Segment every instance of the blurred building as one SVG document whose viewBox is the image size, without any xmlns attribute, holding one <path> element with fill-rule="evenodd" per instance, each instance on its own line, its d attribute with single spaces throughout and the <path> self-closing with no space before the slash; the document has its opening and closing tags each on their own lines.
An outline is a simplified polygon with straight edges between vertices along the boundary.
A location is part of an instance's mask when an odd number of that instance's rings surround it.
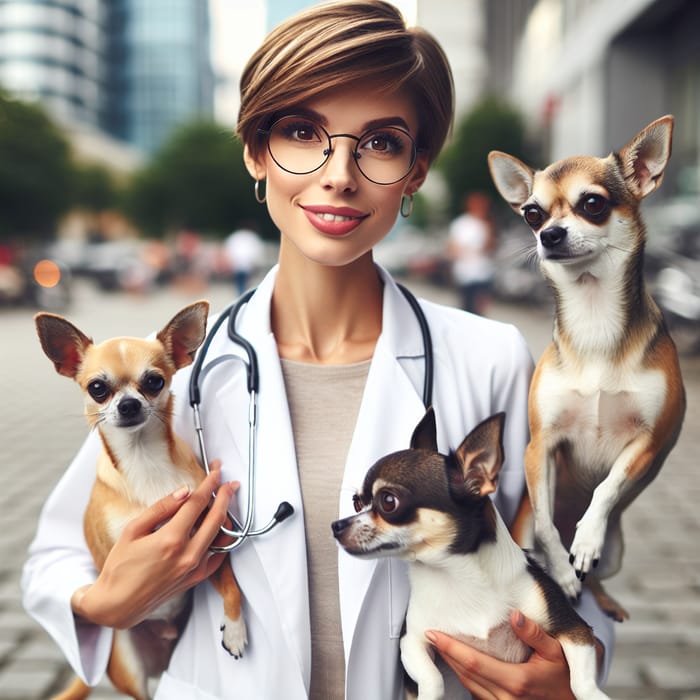
<svg viewBox="0 0 700 700">
<path fill-rule="evenodd" d="M 212 115 L 214 84 L 210 61 L 208 4 L 200 0 L 1 0 L 0 5 L 0 86 L 24 99 L 40 100 L 60 123 L 105 133 L 149 154 L 160 145 L 174 126 L 195 115 Z"/>
<path fill-rule="evenodd" d="M 577 153 L 604 154 L 625 144 L 631 136 L 654 119 L 670 112 L 676 116 L 672 159 L 667 174 L 666 196 L 697 182 L 700 159 L 700 46 L 697 35 L 700 24 L 700 4 L 695 0 L 543 0 L 525 3 L 520 0 L 497 0 L 488 4 L 494 29 L 489 46 L 493 81 L 524 111 L 533 130 L 542 135 L 545 148 L 544 158 L 550 160 Z M 513 40 L 503 41 L 504 19 Z"/>
</svg>

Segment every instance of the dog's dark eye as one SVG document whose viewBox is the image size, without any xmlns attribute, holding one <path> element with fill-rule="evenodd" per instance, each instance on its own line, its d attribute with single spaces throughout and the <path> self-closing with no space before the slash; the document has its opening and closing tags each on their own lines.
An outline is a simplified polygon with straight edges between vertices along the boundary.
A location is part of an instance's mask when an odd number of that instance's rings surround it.
<svg viewBox="0 0 700 700">
<path fill-rule="evenodd" d="M 530 205 L 523 208 L 523 216 L 526 223 L 535 230 L 540 227 L 544 221 L 544 214 L 541 208 L 535 205 Z"/>
<path fill-rule="evenodd" d="M 87 390 L 91 397 L 98 403 L 102 403 L 110 396 L 111 392 L 107 383 L 102 380 L 94 380 L 87 385 Z"/>
<path fill-rule="evenodd" d="M 579 201 L 579 207 L 584 214 L 592 218 L 597 219 L 604 217 L 608 211 L 608 200 L 599 195 L 586 195 Z"/>
<path fill-rule="evenodd" d="M 377 495 L 377 504 L 379 508 L 383 513 L 388 514 L 395 512 L 399 506 L 399 499 L 391 492 L 387 490 L 382 490 Z"/>
<path fill-rule="evenodd" d="M 165 382 L 164 378 L 158 374 L 154 373 L 146 376 L 142 383 L 142 390 L 147 393 L 152 394 L 156 394 L 163 389 Z"/>
</svg>

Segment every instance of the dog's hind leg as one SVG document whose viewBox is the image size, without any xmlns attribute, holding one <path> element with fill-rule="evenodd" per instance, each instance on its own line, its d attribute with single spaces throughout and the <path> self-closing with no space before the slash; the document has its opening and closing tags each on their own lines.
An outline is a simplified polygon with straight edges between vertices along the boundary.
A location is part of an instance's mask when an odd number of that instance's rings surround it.
<svg viewBox="0 0 700 700">
<path fill-rule="evenodd" d="M 130 630 L 115 630 L 110 659 L 107 671 L 109 678 L 116 690 L 137 700 L 149 700 L 148 685 L 148 680 L 142 657 L 132 639 Z"/>
<path fill-rule="evenodd" d="M 222 632 L 222 646 L 236 659 L 240 658 L 247 643 L 247 631 L 241 608 L 241 593 L 230 565 L 230 558 L 226 557 L 219 568 L 209 579 L 214 587 L 223 599 L 224 607 L 224 617 L 220 628 Z"/>
<path fill-rule="evenodd" d="M 595 680 L 597 676 L 597 662 L 595 646 L 589 642 L 583 642 L 567 635 L 558 637 L 568 664 L 570 673 L 570 687 L 577 700 L 610 700 L 609 696 L 599 689 Z"/>
<path fill-rule="evenodd" d="M 601 610 L 608 616 L 618 622 L 622 622 L 626 619 L 629 619 L 629 613 L 618 601 L 607 592 L 599 579 L 595 576 L 590 576 L 586 578 L 585 584 L 592 592 Z"/>
</svg>

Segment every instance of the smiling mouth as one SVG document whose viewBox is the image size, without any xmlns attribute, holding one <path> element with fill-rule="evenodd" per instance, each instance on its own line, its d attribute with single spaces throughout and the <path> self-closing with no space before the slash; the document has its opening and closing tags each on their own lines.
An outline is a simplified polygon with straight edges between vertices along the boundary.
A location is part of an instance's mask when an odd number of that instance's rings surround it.
<svg viewBox="0 0 700 700">
<path fill-rule="evenodd" d="M 315 215 L 325 221 L 334 223 L 339 222 L 345 222 L 358 220 L 364 217 L 356 216 L 348 216 L 338 215 L 327 213 L 316 213 Z"/>
</svg>

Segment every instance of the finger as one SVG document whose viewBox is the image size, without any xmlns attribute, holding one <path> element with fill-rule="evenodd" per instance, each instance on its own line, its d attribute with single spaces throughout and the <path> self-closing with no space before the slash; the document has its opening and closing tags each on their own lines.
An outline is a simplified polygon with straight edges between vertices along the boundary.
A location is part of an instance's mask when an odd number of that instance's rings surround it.
<svg viewBox="0 0 700 700">
<path fill-rule="evenodd" d="M 194 529 L 197 522 L 207 508 L 211 500 L 219 485 L 221 474 L 219 470 L 212 470 L 202 481 L 190 495 L 186 502 L 173 517 L 171 522 L 173 526 L 179 528 L 188 533 Z"/>
<path fill-rule="evenodd" d="M 430 630 L 425 635 L 456 674 L 462 683 L 472 694 L 476 698 L 497 698 L 503 687 L 503 680 L 508 674 L 513 672 L 512 666 L 478 650 L 443 633 Z"/>
<path fill-rule="evenodd" d="M 218 490 L 214 501 L 210 506 L 207 513 L 202 519 L 192 537 L 191 542 L 196 551 L 203 554 L 209 547 L 218 535 L 221 527 L 226 521 L 228 513 L 228 508 L 234 491 L 234 487 L 232 483 L 228 482 L 221 485 Z"/>
<path fill-rule="evenodd" d="M 556 661 L 560 659 L 563 653 L 560 644 L 555 638 L 551 636 L 538 624 L 518 611 L 511 612 L 511 625 L 515 633 L 520 639 L 537 653 L 544 658 L 551 661 Z"/>
<path fill-rule="evenodd" d="M 191 491 L 188 486 L 183 485 L 167 496 L 157 501 L 147 508 L 135 518 L 128 523 L 125 532 L 128 530 L 131 536 L 135 538 L 152 533 L 158 527 L 173 517 L 182 506 L 185 501 L 189 498 Z"/>
</svg>

